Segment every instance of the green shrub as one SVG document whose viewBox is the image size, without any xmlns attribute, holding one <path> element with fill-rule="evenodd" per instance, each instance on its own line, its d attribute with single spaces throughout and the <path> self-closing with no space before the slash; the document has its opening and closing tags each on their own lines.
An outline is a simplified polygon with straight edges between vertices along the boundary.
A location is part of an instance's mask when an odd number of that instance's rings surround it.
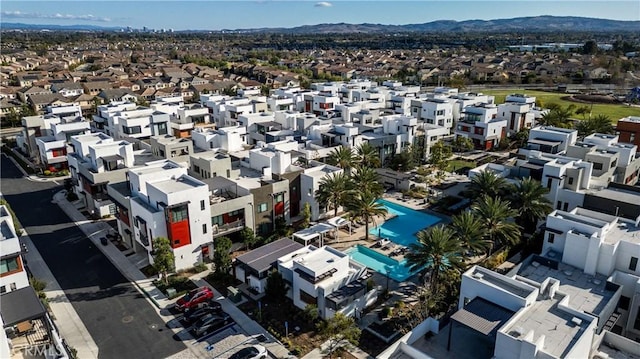
<svg viewBox="0 0 640 359">
<path fill-rule="evenodd" d="M 209 268 L 208 267 L 205 263 L 197 263 L 194 267 L 194 269 L 196 273 L 200 273 L 205 271 Z"/>
<path fill-rule="evenodd" d="M 373 279 L 371 278 L 367 280 L 366 284 L 367 292 L 371 291 L 375 286 L 375 283 Z"/>
<path fill-rule="evenodd" d="M 43 172 L 45 176 L 50 176 L 52 172 L 49 170 L 44 170 L 44 172 Z"/>
<path fill-rule="evenodd" d="M 46 283 L 33 277 L 31 277 L 29 281 L 31 283 L 30 284 L 36 292 L 40 292 L 44 290 L 46 287 Z"/>
</svg>

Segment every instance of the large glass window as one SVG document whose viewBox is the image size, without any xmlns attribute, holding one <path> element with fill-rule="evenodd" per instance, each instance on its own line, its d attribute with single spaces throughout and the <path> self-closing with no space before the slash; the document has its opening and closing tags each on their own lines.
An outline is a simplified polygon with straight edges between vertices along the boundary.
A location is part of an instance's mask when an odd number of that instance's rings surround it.
<svg viewBox="0 0 640 359">
<path fill-rule="evenodd" d="M 172 208 L 171 211 L 171 222 L 180 222 L 188 219 L 188 212 L 186 204 L 181 206 Z"/>
<path fill-rule="evenodd" d="M 267 208 L 267 203 L 262 203 L 258 205 L 258 213 L 266 212 L 268 207 Z"/>
<path fill-rule="evenodd" d="M 0 274 L 3 274 L 12 272 L 17 271 L 20 269 L 20 265 L 18 257 L 12 257 L 14 258 L 9 258 L 1 259 L 0 262 Z"/>
<path fill-rule="evenodd" d="M 305 302 L 305 303 L 313 305 L 317 305 L 317 298 L 316 298 L 302 290 L 299 290 L 300 297 L 301 301 Z"/>
</svg>

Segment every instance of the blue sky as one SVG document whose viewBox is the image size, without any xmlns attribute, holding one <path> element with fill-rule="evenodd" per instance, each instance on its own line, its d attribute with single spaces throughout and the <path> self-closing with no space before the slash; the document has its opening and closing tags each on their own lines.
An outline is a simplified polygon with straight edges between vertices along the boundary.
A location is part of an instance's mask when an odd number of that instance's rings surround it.
<svg viewBox="0 0 640 359">
<path fill-rule="evenodd" d="M 349 1 L 238 0 L 232 1 L 79 1 L 3 1 L 0 13 L 0 21 L 36 24 L 92 24 L 102 26 L 129 26 L 137 28 L 173 29 L 177 30 L 194 29 L 210 30 L 270 27 L 290 27 L 323 23 L 363 23 L 400 24 L 421 23 L 439 20 L 493 19 L 545 15 L 594 17 L 621 20 L 640 20 L 640 0 L 615 1 L 575 0 L 556 1 L 548 0 L 509 0 L 488 1 L 474 0 L 461 1 L 453 0 L 393 1 L 385 0 Z"/>
</svg>

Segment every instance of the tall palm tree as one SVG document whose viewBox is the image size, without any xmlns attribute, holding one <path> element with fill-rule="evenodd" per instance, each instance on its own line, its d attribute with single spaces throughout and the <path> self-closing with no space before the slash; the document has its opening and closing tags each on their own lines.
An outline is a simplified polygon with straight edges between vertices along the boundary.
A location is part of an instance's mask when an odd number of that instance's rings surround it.
<svg viewBox="0 0 640 359">
<path fill-rule="evenodd" d="M 345 205 L 352 190 L 351 182 L 348 176 L 342 172 L 338 173 L 333 173 L 326 176 L 320 181 L 318 189 L 315 194 L 320 205 L 327 208 L 332 208 L 334 211 L 334 216 L 337 216 L 338 207 Z"/>
<path fill-rule="evenodd" d="M 472 198 L 476 199 L 486 195 L 492 197 L 501 196 L 507 186 L 507 183 L 505 179 L 495 174 L 494 172 L 485 170 L 480 172 L 480 173 L 472 178 L 467 188 Z"/>
<path fill-rule="evenodd" d="M 602 114 L 599 114 L 593 117 L 579 121 L 576 125 L 576 129 L 578 130 L 578 136 L 583 137 L 596 133 L 610 134 L 614 133 L 614 129 L 610 118 L 606 115 Z"/>
<path fill-rule="evenodd" d="M 521 226 L 526 233 L 534 233 L 538 220 L 545 218 L 552 210 L 551 202 L 545 197 L 548 192 L 547 188 L 541 185 L 542 184 L 538 181 L 529 177 L 520 180 L 509 187 L 509 193 L 508 198 L 513 209 L 517 212 L 516 219 L 516 223 Z"/>
<path fill-rule="evenodd" d="M 380 197 L 384 191 L 383 187 L 379 182 L 379 178 L 377 172 L 373 169 L 369 167 L 357 166 L 351 177 L 354 187 L 359 191 L 367 191 L 373 193 L 376 197 Z"/>
<path fill-rule="evenodd" d="M 410 245 L 410 249 L 406 256 L 407 261 L 412 271 L 413 270 L 424 268 L 431 272 L 431 291 L 438 292 L 438 279 L 441 274 L 450 270 L 458 270 L 463 267 L 462 252 L 462 248 L 456 238 L 455 232 L 450 228 L 440 225 L 418 232 L 417 236 L 418 242 Z"/>
<path fill-rule="evenodd" d="M 472 212 L 466 211 L 453 217 L 450 227 L 454 232 L 455 237 L 464 249 L 473 253 L 485 253 L 489 248 L 489 243 L 485 237 L 484 234 L 482 221 Z"/>
<path fill-rule="evenodd" d="M 571 117 L 574 113 L 575 109 L 575 105 L 570 105 L 566 107 L 563 107 L 559 105 L 551 104 L 555 106 L 548 105 L 550 111 L 543 115 L 539 122 L 539 124 L 547 126 L 552 126 L 556 127 L 567 128 L 571 127 Z"/>
<path fill-rule="evenodd" d="M 502 200 L 498 197 L 491 197 L 484 195 L 472 205 L 472 210 L 476 216 L 480 218 L 485 237 L 489 241 L 490 247 L 488 255 L 490 255 L 496 245 L 517 244 L 520 238 L 520 227 L 516 224 L 508 220 L 516 216 L 517 212 L 510 208 L 510 202 Z"/>
<path fill-rule="evenodd" d="M 367 142 L 364 142 L 356 148 L 357 158 L 361 166 L 366 167 L 376 168 L 380 167 L 381 162 L 380 161 L 378 150 Z"/>
<path fill-rule="evenodd" d="M 358 191 L 358 193 L 353 195 L 353 197 L 347 206 L 349 209 L 350 215 L 354 218 L 358 218 L 363 220 L 365 224 L 365 240 L 369 240 L 369 223 L 373 222 L 375 226 L 375 216 L 386 216 L 388 210 L 382 205 L 376 201 L 380 198 L 373 193 L 366 191 Z"/>
<path fill-rule="evenodd" d="M 356 157 L 353 152 L 351 148 L 340 146 L 335 149 L 329 154 L 328 159 L 328 163 L 339 167 L 349 172 L 356 162 Z"/>
</svg>

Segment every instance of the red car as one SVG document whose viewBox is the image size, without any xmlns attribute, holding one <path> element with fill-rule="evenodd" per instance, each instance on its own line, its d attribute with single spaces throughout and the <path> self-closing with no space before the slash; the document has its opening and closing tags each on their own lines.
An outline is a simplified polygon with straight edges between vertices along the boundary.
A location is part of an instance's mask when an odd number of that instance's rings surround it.
<svg viewBox="0 0 640 359">
<path fill-rule="evenodd" d="M 192 309 L 198 306 L 198 304 L 208 301 L 214 297 L 213 291 L 208 287 L 201 287 L 191 291 L 185 295 L 176 302 L 175 306 L 177 310 L 182 311 L 189 309 Z"/>
</svg>

